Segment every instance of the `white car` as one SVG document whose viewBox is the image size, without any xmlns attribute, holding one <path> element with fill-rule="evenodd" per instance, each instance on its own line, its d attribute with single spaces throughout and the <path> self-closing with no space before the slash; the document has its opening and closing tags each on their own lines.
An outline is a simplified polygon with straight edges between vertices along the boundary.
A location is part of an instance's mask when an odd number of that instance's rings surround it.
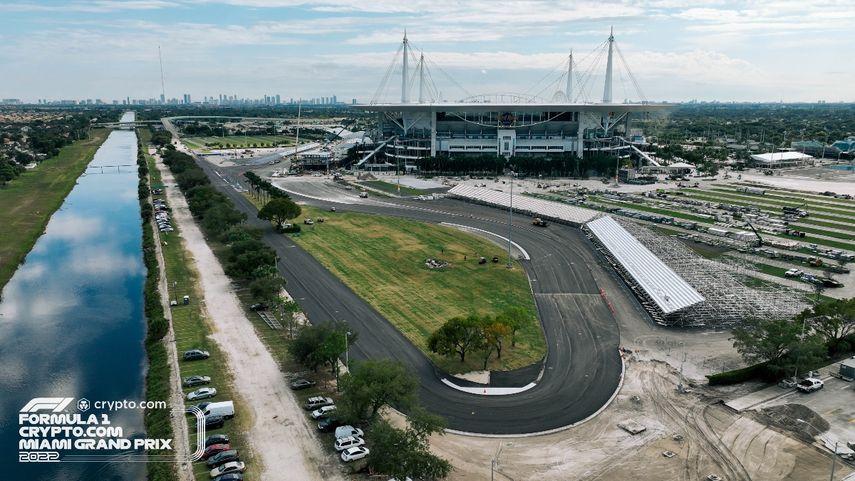
<svg viewBox="0 0 855 481">
<path fill-rule="evenodd" d="M 815 378 L 808 378 L 799 382 L 796 386 L 799 391 L 806 393 L 808 393 L 822 389 L 824 385 L 823 381 L 819 379 Z"/>
<path fill-rule="evenodd" d="M 790 277 L 798 277 L 805 273 L 803 271 L 798 269 L 793 268 L 791 269 L 790 269 L 785 272 L 785 276 Z"/>
<path fill-rule="evenodd" d="M 332 405 L 335 403 L 330 397 L 314 396 L 307 399 L 305 405 L 305 409 L 310 410 L 314 410 L 327 405 Z"/>
<path fill-rule="evenodd" d="M 191 392 L 187 394 L 186 398 L 188 401 L 192 401 L 202 399 L 213 397 L 217 394 L 217 390 L 212 387 L 206 387 Z"/>
<path fill-rule="evenodd" d="M 231 473 L 240 473 L 245 471 L 245 463 L 238 461 L 231 461 L 223 464 L 215 468 L 210 471 L 210 477 L 213 478 L 226 474 Z"/>
<path fill-rule="evenodd" d="M 335 441 L 334 447 L 336 451 L 343 451 L 350 448 L 355 447 L 361 446 L 365 444 L 365 442 L 362 438 L 353 436 L 348 436 L 346 437 L 340 438 Z"/>
<path fill-rule="evenodd" d="M 311 415 L 313 419 L 318 419 L 322 417 L 326 416 L 336 411 L 336 405 L 327 405 L 329 406 L 324 406 L 312 412 Z"/>
<path fill-rule="evenodd" d="M 349 448 L 342 452 L 340 456 L 343 462 L 348 462 L 364 458 L 370 453 L 369 449 L 362 446 Z"/>
<path fill-rule="evenodd" d="M 337 439 L 352 436 L 359 437 L 363 437 L 364 435 L 363 431 L 350 425 L 344 425 L 336 428 L 335 432 L 335 436 Z"/>
</svg>

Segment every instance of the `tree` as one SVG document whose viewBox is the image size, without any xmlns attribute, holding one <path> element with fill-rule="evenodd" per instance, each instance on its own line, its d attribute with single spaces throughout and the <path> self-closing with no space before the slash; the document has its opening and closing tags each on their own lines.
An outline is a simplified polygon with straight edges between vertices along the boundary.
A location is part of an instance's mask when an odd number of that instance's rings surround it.
<svg viewBox="0 0 855 481">
<path fill-rule="evenodd" d="M 446 425 L 445 420 L 439 417 L 428 414 L 423 409 L 417 408 L 409 415 L 407 428 L 403 429 L 395 428 L 383 419 L 379 419 L 370 427 L 368 434 L 372 442 L 372 455 L 367 458 L 370 470 L 399 480 L 412 479 L 432 480 L 446 478 L 451 468 L 450 462 L 430 453 L 429 438 L 433 433 L 442 433 Z"/>
<path fill-rule="evenodd" d="M 298 217 L 301 213 L 301 207 L 290 199 L 284 198 L 274 198 L 264 206 L 258 213 L 258 218 L 265 220 L 272 220 L 277 224 L 277 228 L 281 229 L 283 223 L 290 219 Z"/>
<path fill-rule="evenodd" d="M 261 277 L 252 281 L 249 286 L 250 292 L 254 299 L 270 302 L 273 300 L 278 298 L 280 293 L 286 282 L 282 277 L 277 275 L 273 276 Z"/>
<path fill-rule="evenodd" d="M 800 325 L 788 319 L 769 320 L 752 318 L 746 320 L 739 326 L 733 330 L 733 345 L 746 361 L 752 363 L 773 362 L 781 359 L 798 340 L 800 332 Z"/>
<path fill-rule="evenodd" d="M 338 405 L 342 419 L 355 423 L 364 422 L 373 422 L 377 417 L 380 409 L 388 404 L 400 409 L 406 409 L 412 406 L 416 401 L 416 391 L 419 383 L 401 362 L 387 359 L 365 361 L 356 364 L 350 373 L 345 375 L 342 379 L 342 395 Z"/>
<path fill-rule="evenodd" d="M 480 320 L 474 316 L 470 316 L 465 318 L 460 317 L 456 317 L 449 320 L 433 333 L 428 340 L 428 346 L 431 351 L 443 355 L 450 355 L 455 354 L 459 355 L 461 362 L 465 362 L 466 353 L 483 347 L 484 341 L 481 331 Z"/>
<path fill-rule="evenodd" d="M 498 320 L 488 316 L 481 319 L 481 331 L 484 341 L 484 347 L 485 353 L 484 358 L 483 369 L 486 370 L 488 362 L 493 350 L 497 352 L 497 358 L 501 360 L 501 353 L 504 341 L 511 334 L 511 328 L 507 325 Z"/>
<path fill-rule="evenodd" d="M 855 298 L 843 300 L 837 299 L 826 300 L 817 304 L 812 308 L 808 308 L 798 315 L 796 320 L 800 322 L 807 321 L 813 330 L 824 337 L 826 341 L 832 348 L 836 348 L 838 344 L 848 336 L 855 333 Z"/>
<path fill-rule="evenodd" d="M 525 308 L 515 307 L 507 310 L 499 316 L 500 321 L 506 325 L 511 329 L 511 346 L 515 347 L 515 338 L 517 331 L 532 321 L 531 315 Z"/>
<path fill-rule="evenodd" d="M 301 330 L 294 342 L 289 345 L 289 352 L 303 365 L 314 370 L 323 365 L 327 365 L 338 381 L 339 370 L 338 359 L 345 351 L 347 344 L 354 344 L 358 338 L 356 333 L 348 333 L 348 327 L 344 322 L 330 322 L 309 326 Z"/>
</svg>

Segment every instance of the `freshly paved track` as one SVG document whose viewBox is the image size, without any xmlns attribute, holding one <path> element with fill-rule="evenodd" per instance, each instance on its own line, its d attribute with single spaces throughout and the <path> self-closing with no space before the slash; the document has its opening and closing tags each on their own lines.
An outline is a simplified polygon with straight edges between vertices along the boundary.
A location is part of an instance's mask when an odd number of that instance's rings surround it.
<svg viewBox="0 0 855 481">
<path fill-rule="evenodd" d="M 532 227 L 525 216 L 515 216 L 513 239 L 529 252 L 532 260 L 522 262 L 529 277 L 547 340 L 548 352 L 542 377 L 536 387 L 519 394 L 507 396 L 478 396 L 454 390 L 441 383 L 439 374 L 427 357 L 376 311 L 288 237 L 276 233 L 268 222 L 257 220 L 255 207 L 214 171 L 224 172 L 204 161 L 198 161 L 214 185 L 232 200 L 238 209 L 248 214 L 248 224 L 264 228 L 264 241 L 274 248 L 282 260 L 279 264 L 280 273 L 288 280 L 288 289 L 311 321 L 344 320 L 360 335 L 349 352 L 354 360 L 386 358 L 398 359 L 407 365 L 420 380 L 420 401 L 429 411 L 446 417 L 450 429 L 483 434 L 528 434 L 564 427 L 590 416 L 607 402 L 618 386 L 621 372 L 618 324 L 600 296 L 593 272 L 606 276 L 580 230 L 554 223 L 545 229 Z M 501 235 L 507 235 L 507 213 L 500 210 L 452 200 L 444 200 L 421 203 L 410 201 L 375 201 L 346 205 L 309 200 L 311 204 L 326 207 L 334 205 L 339 209 L 405 217 L 430 222 L 452 222 L 491 231 Z M 240 172 L 233 170 L 227 176 L 238 177 Z"/>
</svg>

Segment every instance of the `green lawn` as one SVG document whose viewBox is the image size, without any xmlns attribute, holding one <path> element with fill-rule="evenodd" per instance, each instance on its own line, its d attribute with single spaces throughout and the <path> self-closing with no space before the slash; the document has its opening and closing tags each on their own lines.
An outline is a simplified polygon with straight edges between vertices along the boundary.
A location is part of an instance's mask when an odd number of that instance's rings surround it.
<svg viewBox="0 0 855 481">
<path fill-rule="evenodd" d="M 182 142 L 191 148 L 196 149 L 235 148 L 260 147 L 272 147 L 280 145 L 292 145 L 295 140 L 293 136 L 228 136 L 224 137 L 181 137 Z"/>
<path fill-rule="evenodd" d="M 388 193 L 395 195 L 398 195 L 398 186 L 396 182 L 395 183 L 378 180 L 374 180 L 372 181 L 366 181 L 357 183 L 360 185 L 364 184 L 369 187 Z M 426 195 L 430 193 L 423 190 L 412 188 L 402 185 L 400 187 L 400 195 L 405 196 L 411 196 Z"/>
<path fill-rule="evenodd" d="M 41 162 L 37 168 L 25 172 L 0 190 L 0 262 L 0 292 L 44 230 L 52 214 L 58 209 L 109 133 L 107 129 L 92 129 L 90 139 L 78 141 L 68 146 L 62 148 L 58 156 Z"/>
<path fill-rule="evenodd" d="M 232 420 L 226 421 L 224 429 L 208 430 L 206 434 L 225 433 L 229 435 L 231 447 L 240 451 L 241 460 L 247 463 L 247 479 L 260 479 L 261 470 L 258 464 L 252 462 L 253 454 L 246 441 L 246 435 L 252 423 L 252 414 L 240 399 L 233 383 L 232 376 L 216 343 L 209 338 L 212 330 L 198 302 L 202 297 L 197 272 L 190 267 L 190 254 L 186 251 L 179 235 L 179 225 L 173 224 L 175 231 L 168 234 L 160 233 L 161 239 L 168 244 L 162 245 L 170 298 L 179 300 L 179 305 L 171 309 L 176 345 L 180 359 L 183 351 L 197 348 L 209 351 L 211 356 L 208 360 L 188 361 L 179 361 L 180 376 L 184 378 L 193 375 L 206 375 L 212 378 L 211 386 L 216 388 L 218 392 L 214 398 L 202 401 L 185 401 L 186 406 L 206 401 L 217 401 L 234 400 L 236 413 Z M 210 480 L 210 471 L 202 461 L 194 463 L 193 471 L 197 481 Z M 146 155 L 152 185 L 161 183 L 160 175 L 150 156 Z M 195 424 L 189 423 L 191 448 L 195 449 Z M 145 146 L 150 138 L 150 133 L 142 128 L 139 132 Z M 191 301 L 189 305 L 180 305 L 182 295 L 190 295 Z M 183 389 L 185 394 L 202 386 Z"/>
<path fill-rule="evenodd" d="M 297 239 L 298 243 L 374 307 L 416 345 L 426 352 L 427 339 L 433 331 L 450 318 L 469 314 L 496 315 L 511 307 L 522 307 L 532 314 L 532 322 L 518 333 L 516 348 L 506 347 L 501 360 L 492 360 L 489 369 L 512 369 L 529 365 L 541 359 L 545 353 L 545 342 L 539 322 L 534 320 L 536 309 L 525 272 L 517 262 L 512 270 L 506 269 L 504 260 L 497 264 L 478 265 L 478 256 L 504 258 L 504 249 L 475 236 L 447 227 L 390 217 L 353 213 L 330 213 L 304 207 L 304 216 L 313 217 L 324 216 L 326 221 L 304 229 Z M 466 365 L 428 353 L 443 368 L 456 373 L 481 368 L 477 353 L 468 357 Z M 423 263 L 430 257 L 450 261 L 450 267 L 444 270 L 430 270 Z"/>
</svg>

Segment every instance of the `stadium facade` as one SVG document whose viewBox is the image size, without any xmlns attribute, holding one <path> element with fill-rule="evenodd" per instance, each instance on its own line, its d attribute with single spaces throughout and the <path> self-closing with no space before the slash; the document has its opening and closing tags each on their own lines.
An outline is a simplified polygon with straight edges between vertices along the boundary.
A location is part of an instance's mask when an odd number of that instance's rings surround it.
<svg viewBox="0 0 855 481">
<path fill-rule="evenodd" d="M 374 103 L 351 106 L 356 109 L 377 114 L 379 128 L 374 139 L 379 143 L 375 152 L 367 156 L 359 164 L 369 162 L 374 153 L 383 152 L 388 161 L 404 166 L 414 166 L 419 158 L 439 156 L 490 155 L 509 157 L 523 155 L 539 156 L 572 153 L 581 158 L 586 152 L 629 148 L 629 143 L 624 139 L 629 132 L 629 122 L 632 116 L 644 117 L 650 113 L 673 107 L 669 104 L 633 103 L 614 103 L 612 97 L 612 57 L 614 38 L 612 34 L 607 41 L 608 53 L 602 103 L 573 103 L 573 58 L 569 56 L 566 87 L 547 101 L 528 96 L 509 94 L 471 97 L 459 102 L 436 102 L 425 99 L 425 65 L 423 55 L 412 74 L 408 70 L 408 42 L 406 35 L 399 51 L 403 50 L 401 74 L 401 101 L 394 103 Z M 417 78 L 419 88 L 418 101 L 411 101 L 407 86 L 414 85 Z"/>
</svg>

